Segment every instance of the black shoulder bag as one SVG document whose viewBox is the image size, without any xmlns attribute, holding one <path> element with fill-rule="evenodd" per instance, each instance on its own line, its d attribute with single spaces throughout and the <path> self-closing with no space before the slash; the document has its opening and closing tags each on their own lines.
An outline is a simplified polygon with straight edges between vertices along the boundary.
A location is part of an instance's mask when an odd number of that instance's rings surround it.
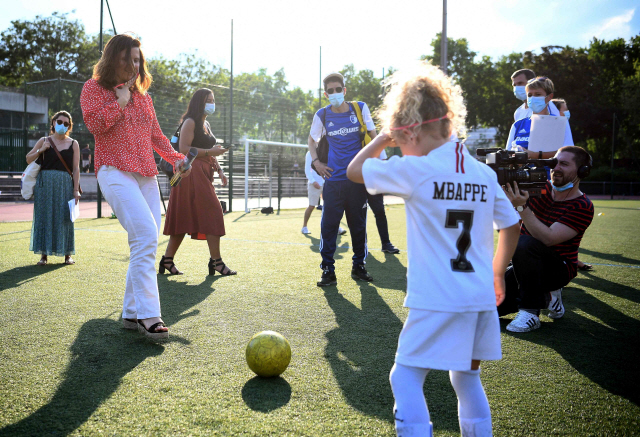
<svg viewBox="0 0 640 437">
<path fill-rule="evenodd" d="M 170 179 L 174 176 L 174 168 L 172 164 L 162 158 L 161 158 L 158 164 L 158 169 L 161 171 Z M 180 133 L 181 127 L 184 122 L 184 119 L 178 127 L 170 141 L 171 144 L 174 149 L 179 152 L 179 143 Z"/>
<path fill-rule="evenodd" d="M 329 145 L 326 134 L 327 130 L 325 125 L 326 119 L 326 108 L 327 107 L 323 108 L 320 116 L 324 130 L 324 134 L 322 135 L 320 140 L 317 146 L 317 157 L 319 161 L 326 165 L 328 163 L 328 159 Z M 313 162 L 311 166 L 315 172 L 319 174 Z"/>
</svg>

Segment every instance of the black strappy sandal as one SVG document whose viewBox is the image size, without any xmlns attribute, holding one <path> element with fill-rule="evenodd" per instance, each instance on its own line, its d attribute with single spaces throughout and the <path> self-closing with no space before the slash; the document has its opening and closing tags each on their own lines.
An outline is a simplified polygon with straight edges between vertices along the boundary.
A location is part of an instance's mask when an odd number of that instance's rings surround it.
<svg viewBox="0 0 640 437">
<path fill-rule="evenodd" d="M 164 274 L 166 268 L 170 275 L 183 275 L 183 272 L 179 271 L 173 261 L 173 257 L 168 257 L 162 256 L 161 260 L 159 264 L 159 274 Z"/>
<path fill-rule="evenodd" d="M 237 271 L 232 270 L 223 262 L 221 258 L 215 260 L 211 258 L 208 265 L 209 269 L 209 275 L 211 276 L 215 275 L 216 272 L 223 276 L 236 275 Z M 220 271 L 215 268 L 219 266 L 223 267 Z"/>
<path fill-rule="evenodd" d="M 138 326 L 138 331 L 142 333 L 147 337 L 153 340 L 159 340 L 168 338 L 170 332 L 166 331 L 157 331 L 158 328 L 167 327 L 163 322 L 158 322 L 152 325 L 147 329 L 144 325 L 142 320 L 137 320 Z"/>
</svg>

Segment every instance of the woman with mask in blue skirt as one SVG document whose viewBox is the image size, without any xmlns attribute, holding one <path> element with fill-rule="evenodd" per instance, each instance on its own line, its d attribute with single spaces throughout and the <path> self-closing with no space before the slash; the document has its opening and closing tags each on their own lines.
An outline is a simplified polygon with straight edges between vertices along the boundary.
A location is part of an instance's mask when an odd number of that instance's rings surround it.
<svg viewBox="0 0 640 437">
<path fill-rule="evenodd" d="M 75 199 L 76 205 L 80 199 L 79 184 L 79 168 L 80 156 L 78 142 L 69 136 L 73 127 L 72 117 L 67 111 L 59 111 L 52 117 L 50 127 L 50 136 L 41 138 L 27 155 L 26 159 L 28 164 L 34 161 L 41 165 L 34 190 L 34 210 L 30 246 L 30 250 L 42 256 L 37 265 L 42 266 L 48 264 L 48 255 L 65 256 L 64 264 L 75 264 L 71 256 L 75 254 L 74 226 L 70 214 L 69 201 Z"/>
</svg>

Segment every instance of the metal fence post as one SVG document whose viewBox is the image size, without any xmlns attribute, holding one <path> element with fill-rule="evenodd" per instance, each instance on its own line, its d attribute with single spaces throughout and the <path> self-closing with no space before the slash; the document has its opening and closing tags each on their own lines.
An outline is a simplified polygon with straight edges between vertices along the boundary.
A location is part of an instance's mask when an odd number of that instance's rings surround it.
<svg viewBox="0 0 640 437">
<path fill-rule="evenodd" d="M 278 212 L 280 212 L 281 206 L 282 188 L 282 184 L 281 163 L 281 153 L 279 150 L 278 155 L 277 169 L 278 175 L 277 174 L 278 182 L 278 187 L 277 191 L 278 199 Z"/>
<path fill-rule="evenodd" d="M 245 213 L 249 212 L 248 202 L 249 182 L 249 143 L 248 139 L 245 139 Z"/>
<path fill-rule="evenodd" d="M 24 104 L 23 127 L 23 143 L 25 154 L 28 153 L 27 124 L 28 117 L 27 106 L 28 101 L 27 98 L 27 82 L 25 79 L 24 84 Z"/>
</svg>

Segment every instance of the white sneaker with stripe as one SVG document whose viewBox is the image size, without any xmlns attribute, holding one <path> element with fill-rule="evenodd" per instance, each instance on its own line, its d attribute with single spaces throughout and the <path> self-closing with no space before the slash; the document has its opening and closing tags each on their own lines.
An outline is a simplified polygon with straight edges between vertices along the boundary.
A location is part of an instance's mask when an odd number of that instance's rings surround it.
<svg viewBox="0 0 640 437">
<path fill-rule="evenodd" d="M 562 317 L 565 313 L 565 309 L 563 305 L 562 298 L 562 288 L 557 290 L 550 292 L 551 296 L 551 300 L 548 307 L 549 312 L 548 316 L 553 319 L 558 319 Z"/>
<path fill-rule="evenodd" d="M 539 317 L 524 310 L 520 310 L 512 322 L 507 325 L 506 329 L 511 332 L 528 332 L 532 331 L 541 327 L 541 325 Z"/>
</svg>

